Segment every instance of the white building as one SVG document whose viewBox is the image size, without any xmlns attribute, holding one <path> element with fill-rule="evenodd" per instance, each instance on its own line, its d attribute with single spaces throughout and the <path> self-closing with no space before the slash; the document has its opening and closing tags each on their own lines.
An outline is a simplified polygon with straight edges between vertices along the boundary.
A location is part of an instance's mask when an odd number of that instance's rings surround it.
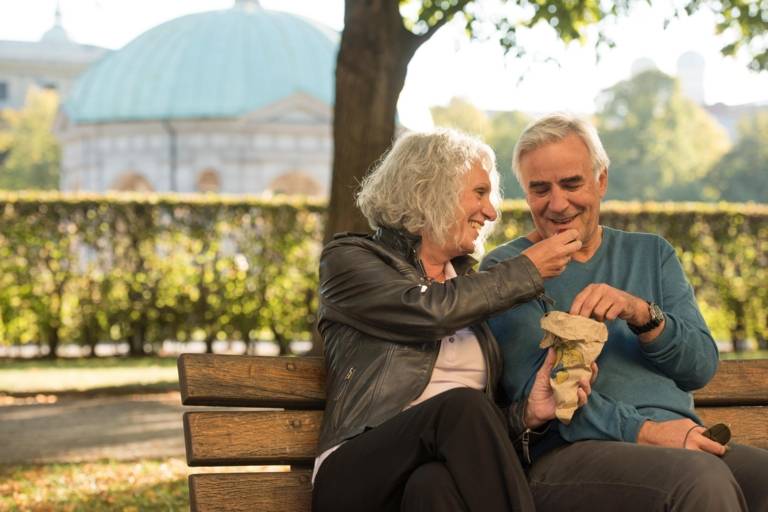
<svg viewBox="0 0 768 512">
<path fill-rule="evenodd" d="M 28 90 L 32 87 L 37 87 L 57 90 L 62 96 L 68 94 L 75 79 L 92 63 L 104 55 L 108 50 L 95 46 L 79 44 L 71 40 L 62 25 L 60 12 L 57 7 L 54 26 L 46 32 L 38 42 L 0 41 L 0 109 L 8 108 L 19 109 L 23 107 Z"/>
<path fill-rule="evenodd" d="M 327 195 L 330 185 L 332 150 L 332 113 L 338 33 L 296 15 L 262 9 L 257 0 L 238 0 L 232 9 L 183 16 L 155 27 L 89 68 L 77 81 L 64 103 L 55 129 L 62 145 L 61 189 L 66 191 L 147 190 L 166 192 L 218 191 L 225 193 L 275 192 Z"/>
</svg>

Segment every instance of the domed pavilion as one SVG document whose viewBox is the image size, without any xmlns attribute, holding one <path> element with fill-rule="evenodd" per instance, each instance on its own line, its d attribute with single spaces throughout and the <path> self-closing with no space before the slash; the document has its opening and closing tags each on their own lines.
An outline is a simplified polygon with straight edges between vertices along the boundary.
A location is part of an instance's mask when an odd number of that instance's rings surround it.
<svg viewBox="0 0 768 512">
<path fill-rule="evenodd" d="M 62 145 L 61 189 L 69 191 L 129 191 L 253 193 L 269 192 L 326 195 L 329 189 L 332 152 L 332 109 L 334 98 L 334 71 L 339 38 L 336 32 L 300 16 L 263 9 L 256 0 L 238 0 L 232 9 L 187 15 L 157 26 L 94 64 L 78 79 L 62 107 L 56 130 Z"/>
</svg>

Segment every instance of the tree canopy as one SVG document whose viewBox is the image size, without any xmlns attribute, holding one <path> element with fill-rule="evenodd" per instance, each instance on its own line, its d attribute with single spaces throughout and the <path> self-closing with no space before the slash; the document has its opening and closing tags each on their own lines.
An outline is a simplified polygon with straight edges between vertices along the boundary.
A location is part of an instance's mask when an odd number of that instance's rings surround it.
<svg viewBox="0 0 768 512">
<path fill-rule="evenodd" d="M 657 70 L 648 70 L 603 91 L 598 100 L 597 125 L 611 161 L 609 179 L 608 198 L 630 200 L 695 200 L 700 198 L 700 184 L 703 177 L 729 149 L 730 144 L 725 130 L 701 107 L 684 95 L 677 80 Z"/>
<path fill-rule="evenodd" d="M 58 106 L 58 96 L 55 91 L 32 88 L 27 95 L 24 107 L 19 111 L 7 109 L 0 112 L 0 188 L 15 189 L 57 189 L 59 185 L 59 170 L 60 152 L 59 145 L 52 132 L 52 128 Z"/>
<path fill-rule="evenodd" d="M 587 28 L 597 27 L 599 45 L 611 46 L 604 29 L 612 22 L 630 13 L 633 6 L 651 0 L 618 0 L 614 2 L 595 0 L 535 0 L 499 1 L 499 16 L 487 17 L 478 7 L 481 2 L 466 0 L 371 0 L 345 0 L 345 18 L 336 70 L 336 100 L 334 110 L 334 154 L 329 216 L 326 226 L 325 240 L 340 231 L 369 229 L 366 222 L 354 205 L 354 192 L 367 170 L 391 144 L 395 134 L 396 104 L 404 83 L 408 65 L 418 48 L 446 23 L 458 15 L 464 18 L 468 35 L 473 36 L 492 34 L 503 48 L 516 55 L 525 54 L 525 48 L 518 44 L 518 33 L 540 24 L 547 24 L 563 42 L 585 41 Z M 731 39 L 722 50 L 724 54 L 733 55 L 743 52 L 753 57 L 749 66 L 754 70 L 768 69 L 768 6 L 753 0 L 684 0 L 676 5 L 675 16 L 686 16 L 703 9 L 715 12 L 716 31 Z"/>
<path fill-rule="evenodd" d="M 516 111 L 488 113 L 482 111 L 466 100 L 461 98 L 452 98 L 447 106 L 434 106 L 430 109 L 435 126 L 455 128 L 481 137 L 496 151 L 497 168 L 501 176 L 501 182 L 504 198 L 518 198 L 523 197 L 523 192 L 511 170 L 514 147 L 520 135 L 531 119 L 524 113 Z"/>
<path fill-rule="evenodd" d="M 732 201 L 751 201 L 764 202 L 768 201 L 768 112 L 761 112 L 752 117 L 743 119 L 739 127 L 739 138 L 737 143 L 714 167 L 704 180 L 704 196 L 709 199 Z"/>
</svg>

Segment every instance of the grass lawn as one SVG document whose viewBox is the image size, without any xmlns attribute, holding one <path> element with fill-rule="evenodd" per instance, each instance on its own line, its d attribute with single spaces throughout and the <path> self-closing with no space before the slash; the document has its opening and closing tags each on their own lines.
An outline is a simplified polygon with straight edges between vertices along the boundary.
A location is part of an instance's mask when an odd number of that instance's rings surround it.
<svg viewBox="0 0 768 512">
<path fill-rule="evenodd" d="M 741 353 L 729 352 L 720 352 L 720 360 L 728 360 L 751 359 L 768 359 L 768 350 L 756 350 L 758 351 L 739 352 Z"/>
<path fill-rule="evenodd" d="M 162 460 L 145 460 L 130 462 L 118 462 L 112 461 L 19 466 L 0 466 L 0 511 L 60 511 L 64 512 L 87 511 L 117 511 L 128 512 L 188 510 L 187 481 L 187 469 L 185 461 L 179 457 Z"/>
<path fill-rule="evenodd" d="M 175 357 L 145 357 L 141 358 L 110 357 L 106 358 L 94 358 L 46 360 L 0 360 L 0 392 L 14 393 L 37 392 L 83 391 L 101 388 L 111 388 L 125 386 L 145 386 L 149 390 L 159 384 L 168 385 L 178 382 Z"/>
</svg>

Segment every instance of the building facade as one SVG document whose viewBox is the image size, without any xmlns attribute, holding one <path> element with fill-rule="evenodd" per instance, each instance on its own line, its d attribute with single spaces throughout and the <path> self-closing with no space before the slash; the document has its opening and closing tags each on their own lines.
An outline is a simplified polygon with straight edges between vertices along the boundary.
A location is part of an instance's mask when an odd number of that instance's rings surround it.
<svg viewBox="0 0 768 512">
<path fill-rule="evenodd" d="M 238 0 L 232 9 L 188 15 L 160 24 L 93 65 L 78 79 L 63 104 L 55 129 L 62 146 L 61 190 L 70 191 L 130 191 L 258 193 L 284 193 L 326 196 L 330 187 L 335 64 L 339 34 L 299 16 L 264 9 L 254 0 Z"/>
<path fill-rule="evenodd" d="M 54 25 L 37 42 L 11 41 L 0 41 L 0 108 L 21 109 L 24 105 L 27 93 L 32 87 L 57 90 L 63 96 L 69 93 L 77 77 L 83 73 L 89 66 L 107 53 L 107 49 L 95 46 L 78 44 L 69 37 L 62 24 L 60 11 L 57 7 Z"/>
</svg>

